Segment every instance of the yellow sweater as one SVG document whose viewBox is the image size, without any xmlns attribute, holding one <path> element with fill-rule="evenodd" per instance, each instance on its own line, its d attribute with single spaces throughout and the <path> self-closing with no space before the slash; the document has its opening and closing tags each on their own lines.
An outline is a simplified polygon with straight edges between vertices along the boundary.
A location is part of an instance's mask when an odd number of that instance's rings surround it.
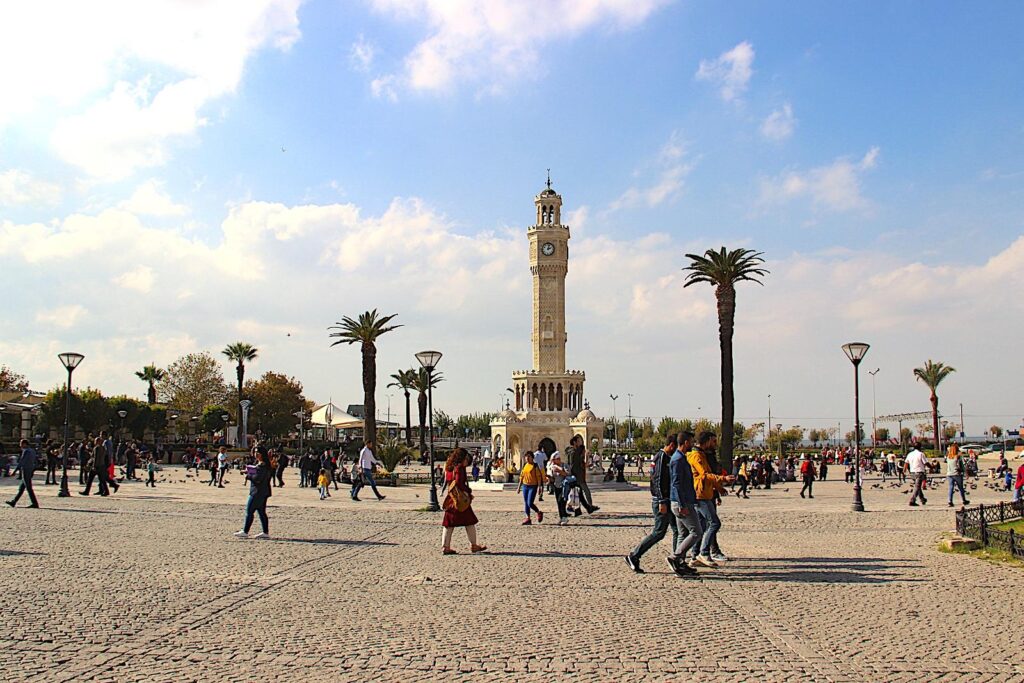
<svg viewBox="0 0 1024 683">
<path fill-rule="evenodd" d="M 524 466 L 520 475 L 520 484 L 530 486 L 543 484 L 544 476 L 542 472 L 535 464 L 527 463 Z"/>
<path fill-rule="evenodd" d="M 319 475 L 318 480 L 318 487 L 327 487 L 329 484 L 329 479 L 327 475 L 323 474 L 324 475 Z"/>
</svg>

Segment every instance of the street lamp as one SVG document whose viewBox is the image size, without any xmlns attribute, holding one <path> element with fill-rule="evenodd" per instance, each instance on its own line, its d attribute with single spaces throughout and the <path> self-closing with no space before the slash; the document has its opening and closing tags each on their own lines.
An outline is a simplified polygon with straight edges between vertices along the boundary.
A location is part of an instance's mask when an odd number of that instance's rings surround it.
<svg viewBox="0 0 1024 683">
<path fill-rule="evenodd" d="M 876 402 L 875 381 L 875 377 L 881 368 L 877 368 L 869 373 L 872 379 L 872 431 L 871 440 L 873 449 L 877 447 L 876 436 L 877 431 Z"/>
<path fill-rule="evenodd" d="M 633 424 L 631 410 L 631 399 L 633 394 L 629 393 L 627 394 L 628 400 L 628 420 L 627 425 L 628 429 L 627 438 L 627 444 L 630 448 L 633 442 L 632 429 Z"/>
<path fill-rule="evenodd" d="M 436 484 L 436 476 L 434 466 L 434 443 L 432 397 L 432 372 L 443 355 L 437 351 L 421 351 L 414 355 L 427 373 L 429 426 L 430 431 L 429 462 L 431 487 L 428 511 L 437 512 L 441 510 L 437 497 Z"/>
<path fill-rule="evenodd" d="M 616 410 L 615 403 L 618 397 L 619 396 L 610 394 L 609 396 L 613 403 L 613 417 L 612 421 L 613 425 L 613 450 L 617 450 L 617 429 Z"/>
<path fill-rule="evenodd" d="M 299 448 L 298 457 L 301 457 L 303 453 L 303 438 L 305 414 L 303 407 L 293 415 L 299 419 L 298 427 L 299 435 Z"/>
<path fill-rule="evenodd" d="M 230 417 L 228 413 L 222 413 L 221 416 L 223 423 L 223 441 L 224 445 L 227 445 L 227 432 L 228 424 Z"/>
<path fill-rule="evenodd" d="M 868 343 L 858 342 L 843 344 L 842 349 L 854 366 L 854 396 L 855 410 L 854 431 L 855 449 L 854 453 L 855 461 L 854 500 L 852 510 L 856 512 L 864 512 L 864 507 L 862 497 L 862 492 L 860 466 L 860 441 L 859 398 L 859 365 L 870 347 Z"/>
<path fill-rule="evenodd" d="M 68 373 L 66 389 L 66 399 L 64 429 L 64 449 L 62 467 L 62 476 L 59 497 L 70 497 L 70 492 L 68 487 L 67 468 L 69 457 L 69 419 L 71 407 L 71 389 L 72 373 L 84 358 L 82 354 L 72 352 L 58 353 L 58 357 Z"/>
<path fill-rule="evenodd" d="M 128 413 L 123 409 L 116 411 L 120 419 L 120 423 L 119 442 L 123 441 L 124 425 L 124 421 Z"/>
</svg>

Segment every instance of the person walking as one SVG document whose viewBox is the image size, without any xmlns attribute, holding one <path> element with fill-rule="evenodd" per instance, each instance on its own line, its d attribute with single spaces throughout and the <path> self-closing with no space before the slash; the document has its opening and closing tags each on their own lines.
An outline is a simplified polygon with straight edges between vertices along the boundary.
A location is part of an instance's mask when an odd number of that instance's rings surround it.
<svg viewBox="0 0 1024 683">
<path fill-rule="evenodd" d="M 967 506 L 969 502 L 966 497 L 964 483 L 965 463 L 957 445 L 955 444 L 950 444 L 947 451 L 946 466 L 946 471 L 948 494 L 948 507 L 954 507 L 953 501 L 954 489 L 958 489 L 961 497 L 962 505 Z"/>
<path fill-rule="evenodd" d="M 226 446 L 221 445 L 219 448 L 216 461 L 217 469 L 217 485 L 220 489 L 224 487 L 224 478 L 229 466 L 227 458 L 227 451 Z"/>
<path fill-rule="evenodd" d="M 360 498 L 358 497 L 359 491 L 363 488 L 364 484 L 362 472 L 358 467 L 358 463 L 353 463 L 351 475 L 351 485 L 350 496 L 355 502 L 360 502 Z"/>
<path fill-rule="evenodd" d="M 58 464 L 58 448 L 50 441 L 48 441 L 45 448 L 46 464 L 46 476 L 44 485 L 57 484 L 57 479 L 56 472 Z"/>
<path fill-rule="evenodd" d="M 579 487 L 579 496 L 581 505 L 590 514 L 597 512 L 600 508 L 593 504 L 591 494 L 586 481 L 586 452 L 583 437 L 577 434 L 570 439 L 570 443 L 566 450 L 570 474 L 575 478 L 575 485 Z M 575 513 L 576 517 L 581 514 L 578 507 Z"/>
<path fill-rule="evenodd" d="M 272 494 L 271 484 L 272 468 L 267 450 L 261 446 L 256 447 L 256 465 L 247 467 L 246 479 L 250 484 L 249 496 L 247 502 L 243 529 L 233 534 L 239 538 L 249 538 L 249 533 L 256 515 L 259 516 L 262 531 L 253 537 L 257 539 L 269 539 L 269 521 L 266 509 L 267 503 Z"/>
<path fill-rule="evenodd" d="M 327 470 L 322 468 L 318 476 L 318 487 L 320 500 L 324 500 L 329 496 L 328 489 L 330 482 L 328 475 Z"/>
<path fill-rule="evenodd" d="M 285 470 L 289 463 L 289 459 L 283 450 L 278 456 L 278 460 L 275 472 L 276 485 L 282 488 L 285 484 L 283 479 Z"/>
<path fill-rule="evenodd" d="M 738 497 L 749 498 L 748 489 L 750 475 L 750 471 L 748 463 L 748 456 L 745 455 L 740 457 L 739 464 L 737 471 L 737 480 L 739 487 L 735 494 Z"/>
<path fill-rule="evenodd" d="M 155 481 L 156 465 L 154 457 L 150 457 L 147 462 L 146 467 L 147 473 L 147 477 L 146 486 L 155 488 Z"/>
<path fill-rule="evenodd" d="M 96 437 L 93 442 L 91 469 L 86 480 L 86 489 L 78 493 L 84 496 L 89 496 L 94 478 L 98 480 L 98 491 L 100 496 L 109 496 L 109 486 L 114 486 L 115 493 L 119 487 L 117 483 L 109 479 L 108 471 L 110 463 L 108 453 L 101 437 Z"/>
<path fill-rule="evenodd" d="M 724 484 L 730 483 L 734 478 L 730 475 L 719 475 L 714 472 L 708 462 L 708 454 L 713 452 L 717 447 L 717 438 L 713 432 L 705 431 L 700 434 L 697 445 L 686 455 L 692 470 L 697 505 L 696 506 L 704 530 L 700 547 L 695 562 L 710 568 L 717 568 L 719 565 L 713 557 L 712 552 L 721 524 L 717 511 L 715 501 L 716 493 L 724 489 Z M 727 559 L 720 555 L 721 561 Z"/>
<path fill-rule="evenodd" d="M 635 573 L 640 574 L 644 573 L 639 561 L 645 553 L 664 538 L 668 530 L 672 529 L 673 541 L 673 549 L 678 543 L 678 531 L 676 519 L 670 508 L 670 461 L 677 449 L 677 437 L 673 434 L 667 436 L 664 447 L 654 455 L 650 482 L 651 504 L 654 521 L 653 528 L 625 558 L 626 565 Z"/>
<path fill-rule="evenodd" d="M 1022 493 L 1022 489 L 1024 489 L 1024 463 L 1022 463 L 1017 470 L 1015 480 L 1013 502 L 1016 503 L 1020 502 L 1024 493 Z"/>
<path fill-rule="evenodd" d="M 670 567 L 676 575 L 682 578 L 696 576 L 697 571 L 684 562 L 689 551 L 702 537 L 702 529 L 696 506 L 697 501 L 695 493 L 692 469 L 689 463 L 687 453 L 693 447 L 693 432 L 685 431 L 678 435 L 677 439 L 679 446 L 669 461 L 670 481 L 670 508 L 676 522 L 676 526 L 679 531 L 673 551 L 666 559 Z"/>
<path fill-rule="evenodd" d="M 534 462 L 539 471 L 543 474 L 546 472 L 546 466 L 548 459 L 548 454 L 542 447 L 538 447 L 537 451 L 534 454 Z M 543 484 L 538 487 L 538 500 L 543 502 L 544 497 L 544 486 Z"/>
<path fill-rule="evenodd" d="M 800 492 L 800 497 L 804 499 L 806 491 L 807 497 L 814 499 L 812 489 L 814 480 L 816 475 L 814 463 L 804 455 L 800 467 L 800 472 L 803 482 L 803 486 Z"/>
<path fill-rule="evenodd" d="M 28 440 L 24 438 L 20 440 L 21 453 L 18 460 L 17 468 L 20 473 L 21 481 L 18 491 L 14 498 L 6 502 L 10 507 L 14 508 L 23 493 L 27 492 L 30 502 L 29 508 L 40 508 L 38 501 L 34 492 L 32 479 L 38 464 L 38 455 Z"/>
<path fill-rule="evenodd" d="M 472 554 L 487 551 L 487 546 L 479 545 L 476 528 L 478 519 L 472 509 L 472 492 L 468 484 L 466 469 L 470 460 L 469 454 L 460 447 L 456 447 L 449 455 L 445 464 L 445 470 L 453 473 L 452 484 L 444 500 L 443 507 L 445 511 L 443 519 L 442 555 L 453 555 L 458 553 L 451 547 L 452 535 L 455 527 L 465 527 Z"/>
<path fill-rule="evenodd" d="M 523 525 L 532 525 L 531 511 L 536 511 L 538 524 L 543 522 L 543 513 L 535 503 L 538 490 L 544 483 L 544 472 L 536 465 L 534 453 L 527 451 L 525 456 L 527 461 L 520 473 L 519 485 L 517 487 L 517 493 L 522 492 L 526 517 Z"/>
<path fill-rule="evenodd" d="M 906 466 L 910 473 L 913 487 L 913 491 L 909 505 L 912 506 L 918 506 L 917 499 L 919 497 L 923 506 L 927 501 L 922 490 L 925 484 L 927 475 L 927 462 L 925 456 L 915 445 L 906 457 Z"/>
<path fill-rule="evenodd" d="M 369 484 L 378 501 L 384 500 L 387 497 L 379 493 L 373 475 L 373 469 L 376 465 L 381 464 L 376 458 L 373 452 L 374 443 L 372 441 L 366 443 L 360 452 L 358 465 L 366 482 Z"/>
<path fill-rule="evenodd" d="M 563 467 L 560 453 L 556 450 L 549 459 L 547 476 L 556 500 L 556 504 L 559 512 L 559 525 L 567 525 L 569 521 L 563 489 L 564 480 L 568 474 L 567 470 Z"/>
</svg>

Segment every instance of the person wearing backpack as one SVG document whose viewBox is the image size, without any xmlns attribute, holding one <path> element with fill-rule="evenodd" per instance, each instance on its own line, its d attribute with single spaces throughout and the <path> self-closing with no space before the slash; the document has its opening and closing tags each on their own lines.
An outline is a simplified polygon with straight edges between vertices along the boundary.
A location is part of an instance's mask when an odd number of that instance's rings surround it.
<svg viewBox="0 0 1024 683">
<path fill-rule="evenodd" d="M 813 499 L 812 485 L 816 475 L 815 467 L 812 461 L 804 455 L 800 467 L 800 472 L 803 482 L 803 486 L 800 492 L 801 498 L 805 498 L 805 491 L 808 497 Z"/>
<path fill-rule="evenodd" d="M 952 443 L 948 448 L 946 462 L 946 470 L 948 493 L 948 507 L 954 507 L 953 501 L 954 489 L 958 489 L 964 507 L 970 503 L 966 498 L 964 485 L 965 463 L 957 445 Z"/>
<path fill-rule="evenodd" d="M 672 530 L 674 549 L 678 543 L 678 529 L 675 516 L 670 509 L 670 491 L 671 477 L 669 463 L 677 448 L 677 437 L 673 434 L 667 437 L 664 448 L 658 451 L 653 457 L 650 487 L 652 502 L 652 513 L 654 517 L 654 525 L 651 531 L 625 558 L 626 565 L 635 573 L 640 574 L 644 573 L 639 561 L 645 553 L 664 538 L 668 530 Z"/>
</svg>

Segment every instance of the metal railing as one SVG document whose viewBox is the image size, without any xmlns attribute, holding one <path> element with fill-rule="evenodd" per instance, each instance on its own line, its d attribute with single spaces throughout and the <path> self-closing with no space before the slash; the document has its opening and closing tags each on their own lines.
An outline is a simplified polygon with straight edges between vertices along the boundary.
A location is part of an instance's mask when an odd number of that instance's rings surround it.
<svg viewBox="0 0 1024 683">
<path fill-rule="evenodd" d="M 1007 551 L 1016 558 L 1024 559 L 1024 542 L 1013 529 L 1005 530 L 991 528 L 991 525 L 1003 523 L 1024 517 L 1024 500 L 1013 502 L 1001 502 L 997 505 L 981 505 L 971 508 L 963 508 L 956 512 L 956 530 L 959 535 L 974 539 L 985 545 Z"/>
</svg>

